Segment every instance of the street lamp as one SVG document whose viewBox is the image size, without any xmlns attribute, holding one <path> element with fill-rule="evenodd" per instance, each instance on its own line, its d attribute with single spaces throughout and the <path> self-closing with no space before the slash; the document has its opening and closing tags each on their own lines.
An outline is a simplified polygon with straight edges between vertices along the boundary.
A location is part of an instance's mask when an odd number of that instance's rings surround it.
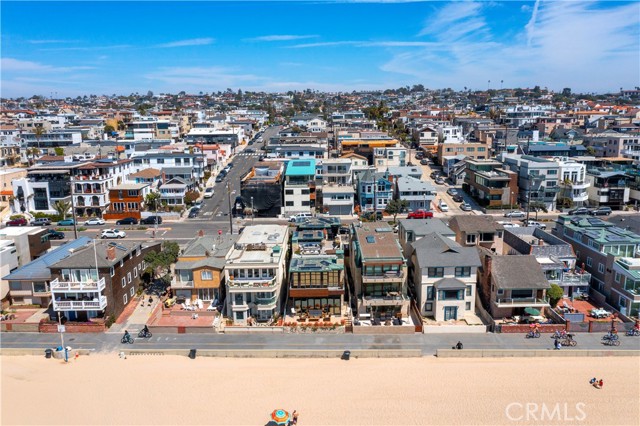
<svg viewBox="0 0 640 426">
<path fill-rule="evenodd" d="M 231 235 L 233 235 L 233 225 L 232 218 L 233 220 L 232 210 L 231 195 L 236 193 L 236 191 L 231 191 L 231 188 L 229 182 L 227 182 L 228 201 L 229 213 L 230 236 Z"/>
</svg>

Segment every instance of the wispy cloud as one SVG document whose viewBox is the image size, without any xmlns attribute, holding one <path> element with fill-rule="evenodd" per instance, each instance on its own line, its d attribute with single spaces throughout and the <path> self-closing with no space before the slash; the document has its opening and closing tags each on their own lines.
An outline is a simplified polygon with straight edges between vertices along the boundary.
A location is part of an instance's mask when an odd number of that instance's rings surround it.
<svg viewBox="0 0 640 426">
<path fill-rule="evenodd" d="M 303 39 L 318 38 L 320 35 L 265 35 L 267 36 L 262 36 L 251 38 L 243 39 L 246 41 L 263 41 L 265 42 L 284 41 L 300 40 Z"/>
<path fill-rule="evenodd" d="M 172 87 L 184 87 L 189 89 L 196 88 L 200 90 L 204 87 L 231 87 L 263 81 L 265 78 L 257 75 L 240 73 L 238 69 L 218 66 L 209 66 L 207 67 L 164 67 L 160 68 L 156 71 L 146 74 L 145 78 L 152 80 L 158 81 Z"/>
<path fill-rule="evenodd" d="M 42 40 L 29 40 L 28 42 L 31 44 L 55 44 L 72 43 L 76 43 L 80 41 L 78 40 L 72 40 L 52 39 L 44 39 Z"/>
<path fill-rule="evenodd" d="M 99 45 L 87 47 L 67 47 L 51 48 L 39 49 L 39 51 L 83 51 L 106 50 L 111 50 L 126 49 L 134 47 L 128 44 L 121 44 L 119 45 Z"/>
<path fill-rule="evenodd" d="M 576 91 L 599 91 L 616 90 L 621 86 L 635 86 L 638 82 L 640 55 L 640 3 L 580 2 L 535 2 L 529 21 L 515 32 L 503 37 L 492 33 L 484 15 L 489 4 L 465 3 L 447 4 L 437 13 L 446 21 L 430 23 L 419 33 L 437 39 L 446 49 L 428 48 L 393 52 L 392 58 L 381 66 L 381 70 L 410 76 L 433 87 L 448 87 L 455 83 L 478 89 L 487 87 L 487 81 L 504 80 L 508 87 L 540 85 L 559 90 L 564 87 L 571 87 Z"/>
<path fill-rule="evenodd" d="M 208 38 L 199 38 L 182 40 L 166 43 L 156 45 L 153 47 L 162 48 L 170 48 L 192 46 L 196 46 L 209 45 L 215 42 L 215 39 L 207 37 Z"/>
<path fill-rule="evenodd" d="M 25 61 L 12 58 L 2 58 L 0 62 L 3 72 L 34 72 L 38 73 L 45 72 L 64 72 L 95 69 L 94 67 L 86 66 L 73 66 L 59 67 L 32 61 Z"/>
</svg>

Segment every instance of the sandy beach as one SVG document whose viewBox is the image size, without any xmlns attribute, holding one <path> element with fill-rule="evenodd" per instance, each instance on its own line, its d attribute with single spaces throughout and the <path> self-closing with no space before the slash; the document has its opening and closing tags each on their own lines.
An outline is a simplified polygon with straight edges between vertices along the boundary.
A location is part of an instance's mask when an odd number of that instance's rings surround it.
<svg viewBox="0 0 640 426">
<path fill-rule="evenodd" d="M 70 425 L 264 425 L 275 407 L 300 412 L 299 425 L 505 425 L 527 424 L 640 425 L 640 361 L 633 357 L 589 358 L 555 358 L 447 359 L 425 358 L 388 359 L 259 359 L 195 358 L 161 355 L 137 355 L 122 359 L 115 354 L 82 356 L 69 362 L 32 356 L 1 356 L 1 425 L 65 424 Z M 588 384 L 592 376 L 605 379 L 605 387 L 599 390 Z"/>
</svg>

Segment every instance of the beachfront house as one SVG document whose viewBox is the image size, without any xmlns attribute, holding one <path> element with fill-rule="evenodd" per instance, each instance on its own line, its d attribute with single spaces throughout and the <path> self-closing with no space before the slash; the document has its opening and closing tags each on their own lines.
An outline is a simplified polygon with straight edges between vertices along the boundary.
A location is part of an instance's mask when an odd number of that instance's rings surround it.
<svg viewBox="0 0 640 426">
<path fill-rule="evenodd" d="M 204 231 L 200 231 L 197 238 L 189 242 L 178 257 L 175 267 L 171 287 L 178 299 L 187 299 L 193 301 L 199 300 L 216 305 L 223 300 L 224 290 L 224 269 L 226 262 L 226 257 L 239 236 L 224 234 L 212 236 L 205 236 Z"/>
<path fill-rule="evenodd" d="M 146 266 L 144 256 L 151 251 L 160 252 L 160 243 L 146 243 L 119 240 L 118 242 L 88 240 L 85 245 L 74 249 L 68 256 L 51 265 L 51 278 L 50 287 L 55 317 L 59 312 L 69 320 L 86 321 L 91 318 L 117 318 L 134 297 L 140 285 L 142 274 Z"/>
<path fill-rule="evenodd" d="M 388 225 L 379 222 L 352 225 L 352 239 L 350 253 L 350 267 L 354 285 L 358 319 L 385 320 L 391 318 L 406 318 L 409 314 L 410 299 L 407 295 L 407 263 L 395 234 Z"/>
<path fill-rule="evenodd" d="M 536 259 L 534 255 L 520 255 L 506 256 L 496 254 L 485 248 L 479 247 L 481 265 L 478 275 L 479 294 L 484 308 L 494 319 L 501 319 L 505 317 L 521 316 L 526 313 L 525 309 L 532 308 L 542 312 L 544 308 L 550 306 L 545 292 L 550 288 L 550 284 Z"/>
<path fill-rule="evenodd" d="M 422 315 L 431 317 L 438 321 L 456 320 L 461 319 L 467 314 L 473 314 L 475 309 L 477 269 L 480 265 L 478 253 L 474 247 L 464 247 L 446 236 L 432 233 L 412 243 L 411 263 L 412 267 L 412 280 L 417 302 Z"/>
<path fill-rule="evenodd" d="M 289 226 L 275 225 L 269 225 L 255 225 L 246 227 L 226 257 L 225 271 L 226 293 L 226 315 L 233 321 L 234 325 L 245 325 L 252 322 L 249 317 L 263 323 L 272 319 L 276 313 L 281 313 L 281 298 L 282 284 L 286 275 L 286 261 L 289 237 Z"/>
</svg>

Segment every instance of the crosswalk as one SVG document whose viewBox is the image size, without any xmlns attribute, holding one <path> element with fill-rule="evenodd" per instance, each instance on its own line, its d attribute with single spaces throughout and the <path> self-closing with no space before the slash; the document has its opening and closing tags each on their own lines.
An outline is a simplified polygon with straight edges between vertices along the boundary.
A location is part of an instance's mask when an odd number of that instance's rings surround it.
<svg viewBox="0 0 640 426">
<path fill-rule="evenodd" d="M 259 154 L 257 153 L 248 153 L 243 152 L 235 154 L 235 156 L 259 156 Z"/>
</svg>

